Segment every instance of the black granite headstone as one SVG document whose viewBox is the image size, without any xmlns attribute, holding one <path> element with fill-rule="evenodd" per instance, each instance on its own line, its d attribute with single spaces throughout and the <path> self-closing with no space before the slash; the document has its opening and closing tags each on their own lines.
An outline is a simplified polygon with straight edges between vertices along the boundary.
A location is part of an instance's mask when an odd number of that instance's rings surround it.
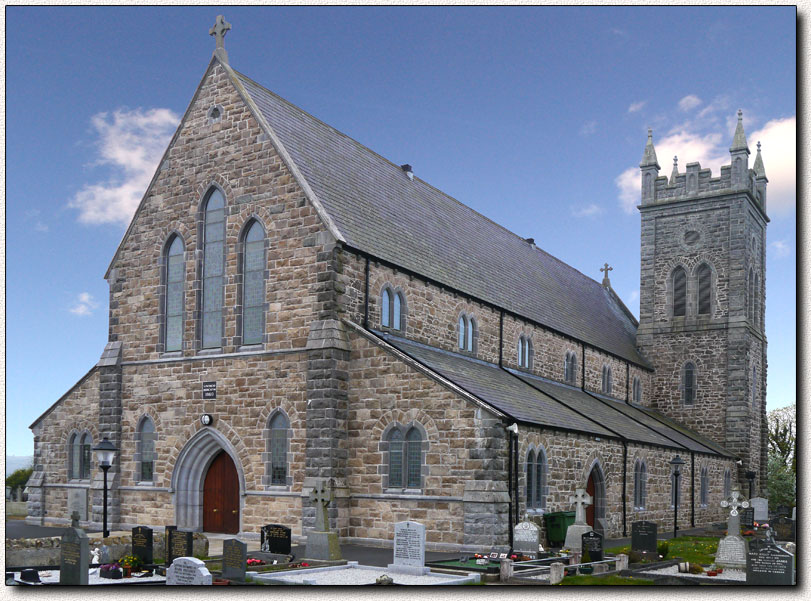
<svg viewBox="0 0 811 601">
<path fill-rule="evenodd" d="M 228 539 L 223 542 L 222 571 L 222 577 L 226 579 L 232 580 L 245 581 L 247 561 L 247 544 L 236 539 Z"/>
<path fill-rule="evenodd" d="M 752 506 L 741 511 L 740 512 L 740 524 L 742 528 L 746 529 L 750 529 L 754 528 L 754 514 L 755 510 Z"/>
<path fill-rule="evenodd" d="M 89 575 L 89 540 L 86 534 L 78 525 L 79 513 L 74 511 L 72 525 L 61 538 L 60 545 L 60 562 L 59 585 L 88 585 Z"/>
<path fill-rule="evenodd" d="M 290 554 L 291 548 L 291 529 L 279 524 L 269 524 L 261 527 L 261 535 L 260 548 L 262 552 L 272 553 L 285 555 Z"/>
<path fill-rule="evenodd" d="M 132 529 L 132 554 L 136 557 L 140 559 L 143 564 L 153 564 L 153 530 L 148 527 L 143 527 L 139 526 Z"/>
<path fill-rule="evenodd" d="M 167 558 L 170 564 L 178 557 L 193 557 L 193 532 L 182 531 L 173 529 L 170 533 L 169 544 L 167 551 Z"/>
<path fill-rule="evenodd" d="M 588 550 L 590 557 L 590 561 L 594 562 L 603 560 L 603 536 L 595 531 L 590 531 L 585 533 L 581 536 L 582 546 L 582 555 Z"/>
<path fill-rule="evenodd" d="M 657 554 L 657 543 L 658 529 L 656 523 L 647 521 L 632 522 L 632 528 L 631 547 L 633 551 L 644 553 L 650 553 Z"/>
<path fill-rule="evenodd" d="M 786 551 L 775 545 L 766 544 L 754 550 L 750 550 L 747 554 L 746 585 L 794 585 L 794 557 Z"/>
<path fill-rule="evenodd" d="M 796 535 L 795 522 L 787 517 L 781 515 L 771 521 L 770 525 L 774 532 L 776 540 L 781 541 L 795 541 Z"/>
<path fill-rule="evenodd" d="M 790 506 L 785 505 L 779 505 L 776 509 L 776 515 L 779 516 L 783 516 L 787 517 L 791 515 L 792 511 Z"/>
<path fill-rule="evenodd" d="M 164 565 L 168 567 L 172 562 L 170 559 L 170 544 L 171 532 L 177 530 L 177 525 L 165 525 L 164 540 Z"/>
</svg>

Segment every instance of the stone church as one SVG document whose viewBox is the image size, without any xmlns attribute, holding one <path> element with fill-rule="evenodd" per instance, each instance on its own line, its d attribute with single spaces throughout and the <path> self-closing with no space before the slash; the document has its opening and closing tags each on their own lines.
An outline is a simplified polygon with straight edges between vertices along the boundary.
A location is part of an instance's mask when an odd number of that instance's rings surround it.
<svg viewBox="0 0 811 601">
<path fill-rule="evenodd" d="M 233 69 L 222 42 L 229 25 L 220 18 L 214 28 L 217 48 L 104 276 L 109 284 L 109 338 L 98 363 L 31 425 L 35 437 L 34 472 L 28 484 L 28 524 L 66 524 L 75 508 L 86 525 L 101 525 L 102 475 L 91 449 L 105 437 L 119 450 L 108 476 L 110 529 L 175 524 L 182 529 L 256 536 L 264 523 L 286 524 L 299 541 L 314 525 L 314 509 L 307 497 L 316 478 L 330 478 L 335 494 L 328 519 L 343 543 L 391 544 L 394 522 L 409 519 L 425 523 L 429 550 L 508 547 L 514 523 L 528 518 L 543 526 L 543 513 L 573 509 L 569 498 L 579 486 L 594 496 L 587 521 L 610 537 L 629 535 L 631 522 L 644 519 L 672 528 L 674 495 L 681 529 L 723 520 L 720 501 L 753 470 L 757 492 L 765 481 L 766 342 L 764 329 L 766 178 L 759 149 L 752 167 L 740 113 L 730 149 L 731 162 L 715 176 L 696 162 L 662 177 L 650 131 L 641 167 L 641 316 L 638 322 L 611 287 L 606 264 L 602 283 L 592 279 L 421 180 L 408 165 L 396 165 Z M 685 462 L 676 491 L 670 462 L 678 455 Z"/>
</svg>

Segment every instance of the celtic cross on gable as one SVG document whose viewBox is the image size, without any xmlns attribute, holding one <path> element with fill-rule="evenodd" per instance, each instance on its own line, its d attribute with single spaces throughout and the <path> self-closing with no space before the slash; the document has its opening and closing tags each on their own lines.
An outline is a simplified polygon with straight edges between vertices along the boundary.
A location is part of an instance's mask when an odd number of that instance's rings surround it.
<svg viewBox="0 0 811 601">
<path fill-rule="evenodd" d="M 315 484 L 309 495 L 309 500 L 315 504 L 316 512 L 316 518 L 315 531 L 324 532 L 328 531 L 328 524 L 326 507 L 331 503 L 334 497 L 332 489 L 327 480 L 319 479 Z"/>
<path fill-rule="evenodd" d="M 614 269 L 612 268 L 614 267 L 610 267 L 608 263 L 605 263 L 603 268 L 599 268 L 601 272 L 604 272 L 603 285 L 606 286 L 610 284 L 609 276 L 608 272 Z"/>
<path fill-rule="evenodd" d="M 231 30 L 231 24 L 225 21 L 224 16 L 218 15 L 214 26 L 210 30 L 210 35 L 215 36 L 217 48 L 224 48 L 224 37 L 227 31 Z"/>
<path fill-rule="evenodd" d="M 738 515 L 738 509 L 741 508 L 745 509 L 749 507 L 749 502 L 743 499 L 738 488 L 733 489 L 729 497 L 721 502 L 721 506 L 725 508 L 727 507 L 731 507 L 730 515 L 734 517 Z"/>
<path fill-rule="evenodd" d="M 586 524 L 585 507 L 592 504 L 592 498 L 585 489 L 579 488 L 575 490 L 575 495 L 570 496 L 569 501 L 572 503 L 576 503 L 576 510 L 575 523 L 580 524 Z"/>
</svg>

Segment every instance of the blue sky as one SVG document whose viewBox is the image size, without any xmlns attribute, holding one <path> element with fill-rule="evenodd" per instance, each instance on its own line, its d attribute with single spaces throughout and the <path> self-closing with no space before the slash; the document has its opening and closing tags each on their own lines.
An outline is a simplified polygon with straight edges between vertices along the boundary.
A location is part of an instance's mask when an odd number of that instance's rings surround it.
<svg viewBox="0 0 811 601">
<path fill-rule="evenodd" d="M 225 39 L 231 66 L 395 162 L 412 164 L 417 175 L 594 278 L 605 261 L 612 265 L 611 284 L 638 316 L 639 260 L 638 168 L 648 127 L 652 127 L 662 175 L 670 175 L 674 153 L 681 167 L 694 160 L 714 170 L 728 162 L 736 110 L 741 107 L 752 156 L 759 139 L 770 184 L 767 275 L 768 409 L 795 403 L 796 271 L 795 140 L 796 105 L 795 14 L 794 7 L 611 8 L 535 7 L 513 8 L 227 8 L 224 14 L 233 27 Z M 87 372 L 101 355 L 107 336 L 107 285 L 102 277 L 160 156 L 203 75 L 215 43 L 208 33 L 218 11 L 214 8 L 7 7 L 6 12 L 6 74 L 7 364 L 6 429 L 7 454 L 30 455 L 34 441 L 27 426 Z"/>
</svg>

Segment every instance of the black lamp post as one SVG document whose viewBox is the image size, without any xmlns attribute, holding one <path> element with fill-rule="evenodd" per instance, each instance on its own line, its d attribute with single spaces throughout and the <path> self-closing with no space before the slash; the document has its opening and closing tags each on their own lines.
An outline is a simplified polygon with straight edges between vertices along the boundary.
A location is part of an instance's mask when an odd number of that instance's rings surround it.
<svg viewBox="0 0 811 601">
<path fill-rule="evenodd" d="M 752 497 L 754 480 L 756 476 L 756 472 L 752 471 L 747 471 L 745 475 L 749 481 L 749 493 L 748 498 L 751 499 Z"/>
<path fill-rule="evenodd" d="M 92 449 L 96 454 L 98 463 L 104 474 L 103 499 L 103 538 L 110 536 L 107 527 L 107 473 L 113 462 L 114 456 L 117 451 L 116 447 L 105 436 L 100 444 Z"/>
<path fill-rule="evenodd" d="M 672 459 L 670 463 L 673 467 L 673 473 L 674 479 L 673 486 L 674 514 L 674 523 L 673 538 L 677 538 L 678 524 L 678 510 L 680 497 L 679 492 L 679 482 L 681 474 L 680 467 L 686 463 L 677 455 Z"/>
</svg>

